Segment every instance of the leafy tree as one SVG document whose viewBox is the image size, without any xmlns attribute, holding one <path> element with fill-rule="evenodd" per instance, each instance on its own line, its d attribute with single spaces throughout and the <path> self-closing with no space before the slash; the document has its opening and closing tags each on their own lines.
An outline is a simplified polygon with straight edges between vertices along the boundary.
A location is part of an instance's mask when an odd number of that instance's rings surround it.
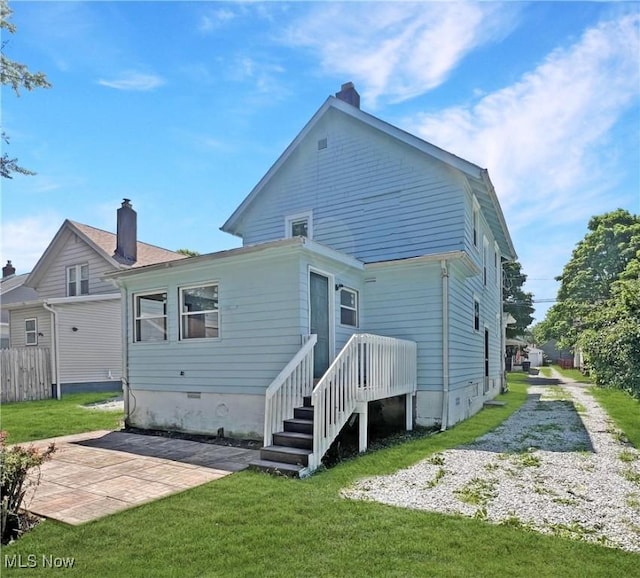
<svg viewBox="0 0 640 578">
<path fill-rule="evenodd" d="M 581 348 L 589 369 L 597 384 L 623 389 L 640 398 L 640 279 L 637 273 L 640 269 L 640 254 L 630 262 L 620 280 L 612 284 L 611 297 L 604 305 L 593 311 L 589 319 L 589 327 L 578 337 L 578 344 Z"/>
<path fill-rule="evenodd" d="M 558 294 L 558 303 L 550 309 L 542 326 L 545 339 L 556 338 L 562 348 L 574 348 L 581 333 L 589 327 L 592 314 L 604 306 L 612 296 L 614 283 L 626 275 L 632 277 L 640 266 L 629 263 L 635 260 L 640 247 L 640 218 L 622 209 L 591 218 L 588 225 L 588 232 L 582 241 L 577 244 L 568 263 L 564 267 L 562 275 L 556 278 L 561 284 Z"/>
<path fill-rule="evenodd" d="M 625 210 L 620 209 L 590 219 L 586 237 L 578 243 L 558 280 L 562 283 L 558 295 L 559 301 L 549 311 L 546 317 L 535 332 L 546 340 L 554 337 L 562 348 L 581 348 L 588 367 L 598 385 L 619 387 L 640 396 L 640 216 L 633 215 Z"/>
<path fill-rule="evenodd" d="M 6 56 L 4 50 L 10 41 L 2 39 L 0 51 L 0 79 L 3 86 L 10 86 L 18 97 L 21 89 L 32 90 L 36 88 L 50 88 L 51 86 L 43 72 L 32 73 L 28 70 L 27 66 L 10 59 Z M 16 158 L 10 158 L 6 152 L 0 158 L 0 175 L 5 178 L 12 178 L 12 173 L 18 173 L 26 175 L 36 174 L 18 165 Z M 15 33 L 16 27 L 9 20 L 13 12 L 9 7 L 7 0 L 0 0 L 0 29 L 11 34 Z M 3 130 L 0 137 L 5 144 L 9 144 L 9 137 Z"/>
<path fill-rule="evenodd" d="M 516 321 L 515 324 L 507 326 L 506 333 L 507 338 L 512 338 L 524 335 L 527 329 L 533 320 L 533 314 L 534 310 L 532 293 L 523 291 L 523 286 L 526 281 L 527 276 L 521 272 L 521 264 L 516 261 L 505 263 L 503 267 L 503 309 L 506 313 L 510 313 Z"/>
<path fill-rule="evenodd" d="M 175 251 L 188 257 L 200 256 L 200 253 L 196 251 L 184 248 L 182 248 Z"/>
</svg>

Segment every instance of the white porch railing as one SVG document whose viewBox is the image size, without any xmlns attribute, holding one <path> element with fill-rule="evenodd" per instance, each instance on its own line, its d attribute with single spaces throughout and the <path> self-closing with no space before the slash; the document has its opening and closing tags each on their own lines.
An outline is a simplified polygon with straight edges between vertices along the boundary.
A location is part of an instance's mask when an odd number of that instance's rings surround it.
<svg viewBox="0 0 640 578">
<path fill-rule="evenodd" d="M 314 409 L 314 430 L 313 453 L 309 458 L 308 472 L 312 472 L 320 465 L 320 461 L 344 425 L 361 403 L 360 411 L 366 412 L 366 402 L 398 395 L 415 393 L 417 386 L 417 347 L 415 342 L 368 334 L 354 334 L 350 339 L 313 390 L 311 402 Z"/>
<path fill-rule="evenodd" d="M 311 335 L 303 336 L 303 344 L 299 351 L 285 367 L 266 390 L 265 412 L 264 446 L 271 445 L 273 433 L 281 430 L 284 420 L 292 418 L 294 408 L 303 405 L 303 397 L 310 396 L 313 388 L 313 367 L 314 363 L 313 350 L 317 340 L 317 335 Z"/>
</svg>

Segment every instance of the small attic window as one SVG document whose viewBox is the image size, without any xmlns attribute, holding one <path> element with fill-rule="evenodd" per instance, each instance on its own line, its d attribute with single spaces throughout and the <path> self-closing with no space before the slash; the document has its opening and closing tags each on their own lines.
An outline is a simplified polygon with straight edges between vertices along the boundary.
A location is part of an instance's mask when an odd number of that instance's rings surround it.
<svg viewBox="0 0 640 578">
<path fill-rule="evenodd" d="M 285 217 L 285 237 L 288 238 L 302 236 L 311 239 L 313 226 L 312 219 L 312 211 L 307 211 L 307 212 L 291 215 Z"/>
<path fill-rule="evenodd" d="M 318 140 L 318 145 L 317 143 L 318 150 L 322 150 L 327 148 L 327 138 L 323 138 Z"/>
</svg>

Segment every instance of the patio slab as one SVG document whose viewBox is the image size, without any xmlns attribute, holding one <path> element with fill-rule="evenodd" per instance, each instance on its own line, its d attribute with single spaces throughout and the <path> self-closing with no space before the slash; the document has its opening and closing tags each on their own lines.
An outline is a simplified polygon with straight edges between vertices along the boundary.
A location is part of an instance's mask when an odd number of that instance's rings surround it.
<svg viewBox="0 0 640 578">
<path fill-rule="evenodd" d="M 57 449 L 50 460 L 40 468 L 40 485 L 30 489 L 25 498 L 26 508 L 32 513 L 74 525 L 80 524 L 207 483 L 248 467 L 249 462 L 259 458 L 259 451 L 255 450 L 130 433 L 101 430 L 87 433 L 35 441 L 30 445 L 42 449 L 54 442 Z"/>
</svg>

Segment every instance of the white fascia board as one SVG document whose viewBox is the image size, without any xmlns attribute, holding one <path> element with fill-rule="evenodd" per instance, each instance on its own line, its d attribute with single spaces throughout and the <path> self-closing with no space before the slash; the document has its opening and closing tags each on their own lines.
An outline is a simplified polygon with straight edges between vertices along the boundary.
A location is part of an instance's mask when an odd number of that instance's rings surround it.
<svg viewBox="0 0 640 578">
<path fill-rule="evenodd" d="M 121 298 L 121 294 L 117 293 L 88 295 L 75 296 L 71 297 L 51 298 L 43 300 L 45 302 L 51 305 L 75 303 L 80 303 L 100 301 L 117 300 Z"/>
<path fill-rule="evenodd" d="M 186 269 L 198 266 L 200 264 L 208 263 L 219 260 L 241 257 L 281 248 L 282 249 L 304 245 L 304 239 L 300 237 L 291 238 L 241 247 L 177 260 L 123 270 L 105 274 L 101 279 L 119 281 L 119 280 L 153 271 L 157 272 L 169 269 Z"/>
<path fill-rule="evenodd" d="M 364 266 L 366 270 L 371 269 L 384 268 L 393 265 L 407 265 L 423 263 L 436 263 L 442 261 L 450 261 L 459 260 L 474 274 L 480 274 L 480 269 L 465 251 L 448 251 L 450 252 L 437 253 L 402 259 L 368 263 Z"/>
<path fill-rule="evenodd" d="M 301 237 L 303 240 L 303 246 L 308 250 L 316 254 L 333 260 L 357 269 L 364 270 L 365 266 L 364 262 L 361 261 L 345 253 L 338 251 L 327 246 L 307 238 Z"/>
</svg>

